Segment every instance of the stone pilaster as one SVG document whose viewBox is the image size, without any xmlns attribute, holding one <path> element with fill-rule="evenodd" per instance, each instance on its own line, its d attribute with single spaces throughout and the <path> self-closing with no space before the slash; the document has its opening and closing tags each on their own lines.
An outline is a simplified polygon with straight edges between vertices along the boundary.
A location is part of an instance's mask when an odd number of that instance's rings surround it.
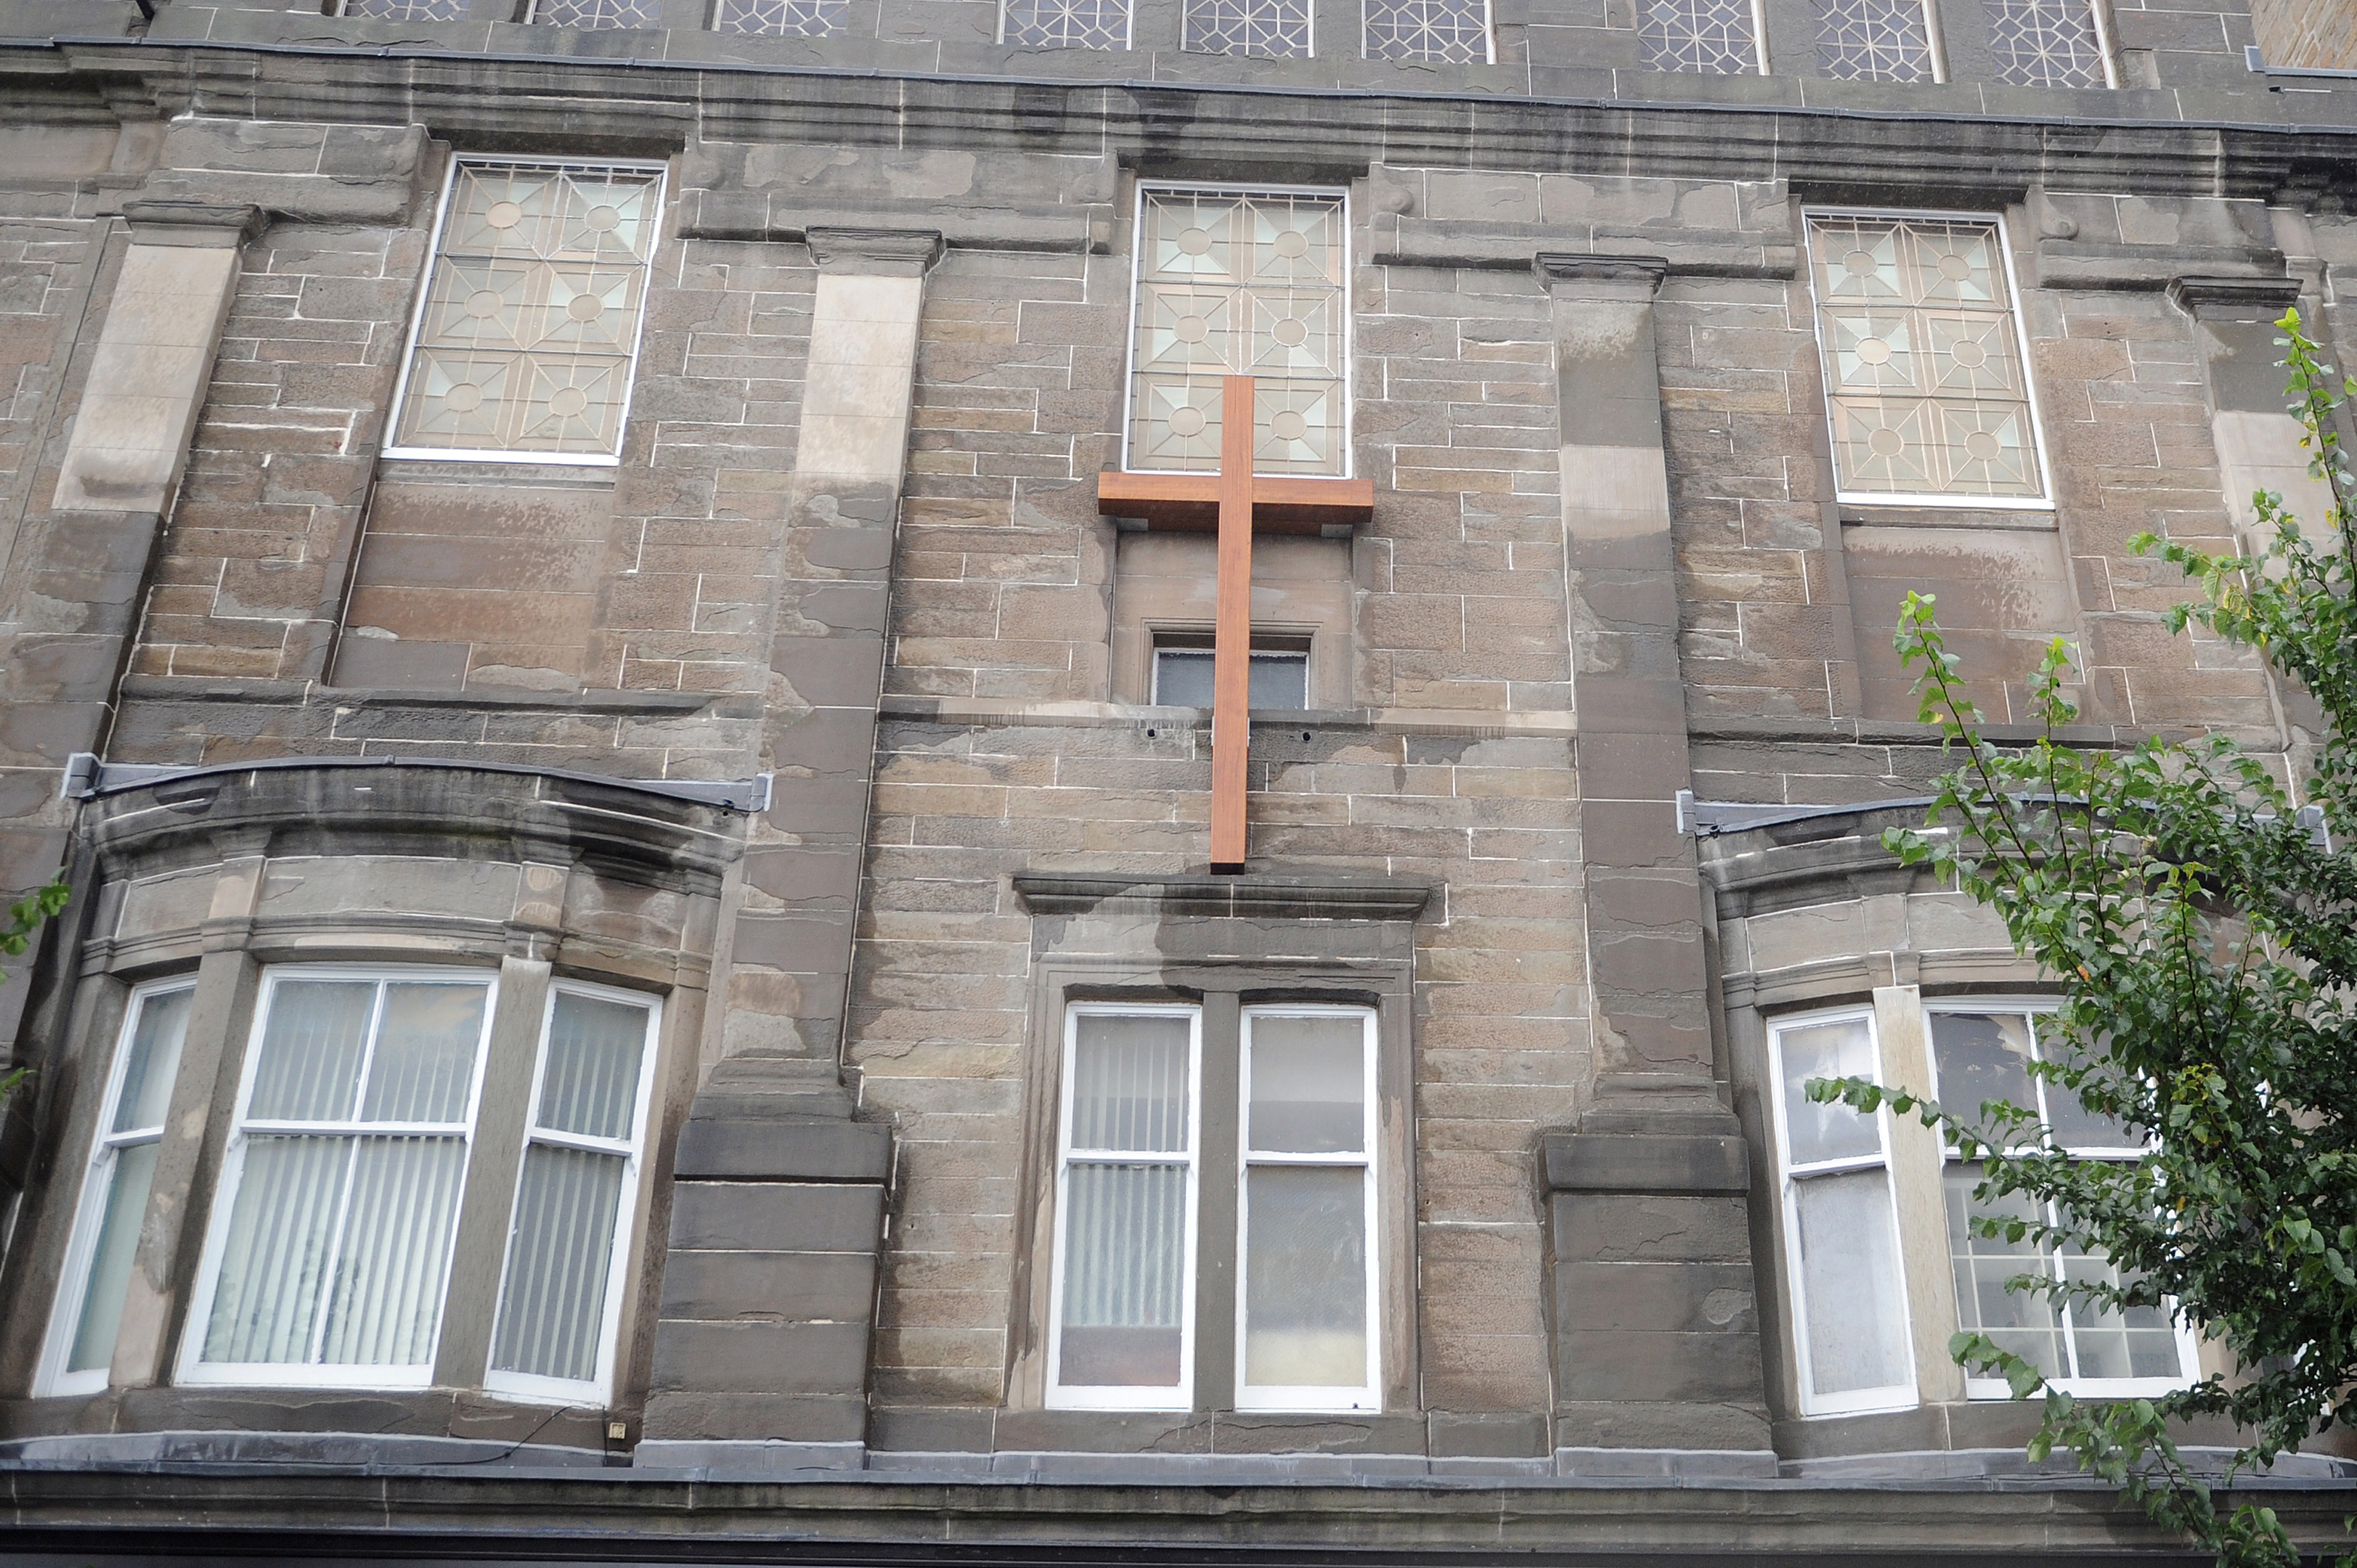
<svg viewBox="0 0 2357 1568">
<path fill-rule="evenodd" d="M 860 1465 L 866 1427 L 868 1343 L 892 1139 L 885 1126 L 858 1123 L 837 1076 L 872 770 L 894 538 L 902 481 L 925 274 L 942 250 L 933 231 L 812 229 L 807 237 L 819 268 L 796 463 L 782 535 L 767 764 L 776 775 L 772 804 L 755 827 L 735 923 L 718 1063 L 694 1103 L 675 1153 L 673 1210 L 640 1462 L 788 1468 Z"/>
<path fill-rule="evenodd" d="M 1595 1101 L 1573 1132 L 1548 1139 L 1544 1157 L 1553 1249 L 1558 1458 L 1576 1474 L 1771 1471 L 1748 1237 L 1744 1144 L 1716 1085 L 1699 880 L 1691 842 L 1679 830 L 1675 799 L 1691 782 L 1652 299 L 1668 265 L 1660 259 L 1542 254 L 1536 267 L 1553 302 L 1577 759 L 1591 1026 L 1599 1073 Z"/>
</svg>

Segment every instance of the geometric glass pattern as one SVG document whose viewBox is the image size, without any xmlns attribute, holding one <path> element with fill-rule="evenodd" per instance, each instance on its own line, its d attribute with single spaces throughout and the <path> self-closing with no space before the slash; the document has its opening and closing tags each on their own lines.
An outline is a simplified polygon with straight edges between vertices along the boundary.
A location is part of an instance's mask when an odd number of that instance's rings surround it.
<svg viewBox="0 0 2357 1568">
<path fill-rule="evenodd" d="M 1639 24 L 1644 70 L 1698 74 L 1746 74 L 1760 70 L 1753 0 L 1640 0 Z"/>
<path fill-rule="evenodd" d="M 651 28 L 657 27 L 656 0 L 535 0 L 531 18 L 533 24 L 582 29 Z"/>
<path fill-rule="evenodd" d="M 1308 0 L 1188 0 L 1184 16 L 1182 48 L 1188 51 L 1271 58 L 1310 58 L 1312 51 Z"/>
<path fill-rule="evenodd" d="M 347 16 L 360 16 L 402 22 L 437 22 L 464 20 L 468 0 L 346 0 L 340 14 Z"/>
<path fill-rule="evenodd" d="M 403 448 L 618 455 L 651 253 L 658 233 L 661 180 L 657 170 L 468 160 L 457 165 L 409 367 L 394 445 Z"/>
<path fill-rule="evenodd" d="M 1369 59 L 1465 64 L 1491 61 L 1487 0 L 1363 0 L 1364 53 Z"/>
<path fill-rule="evenodd" d="M 1987 0 L 1988 42 L 2000 79 L 2007 83 L 2043 87 L 2101 87 L 2106 84 L 2104 54 L 2089 0 Z"/>
<path fill-rule="evenodd" d="M 1935 74 L 1923 0 L 1819 0 L 1817 42 L 1825 74 L 1835 79 L 1905 81 L 1932 81 Z"/>
<path fill-rule="evenodd" d="M 1342 197 L 1148 188 L 1142 196 L 1127 465 L 1132 471 L 1211 471 L 1221 461 L 1222 376 L 1249 374 L 1256 378 L 1253 465 L 1261 473 L 1340 475 L 1346 471 L 1347 432 L 1343 427 L 1347 237 Z"/>
<path fill-rule="evenodd" d="M 1829 216 L 1809 220 L 1812 268 L 1839 491 L 1939 498 L 2039 498 L 2045 494 L 2026 377 L 1996 228 L 1991 223 Z"/>
<path fill-rule="evenodd" d="M 1019 47 L 1108 50 L 1127 49 L 1130 19 L 1126 0 L 1005 0 L 1002 15 L 1002 43 Z"/>
<path fill-rule="evenodd" d="M 716 32 L 822 38 L 838 36 L 845 30 L 849 0 L 719 0 L 711 29 Z"/>
</svg>

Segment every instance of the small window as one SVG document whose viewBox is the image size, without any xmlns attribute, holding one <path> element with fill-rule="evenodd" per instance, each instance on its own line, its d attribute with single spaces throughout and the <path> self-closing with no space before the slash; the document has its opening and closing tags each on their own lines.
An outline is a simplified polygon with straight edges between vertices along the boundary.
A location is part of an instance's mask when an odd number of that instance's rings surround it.
<svg viewBox="0 0 2357 1568">
<path fill-rule="evenodd" d="M 42 1389 L 51 1395 L 94 1393 L 106 1387 L 123 1307 L 192 1004 L 194 988 L 184 981 L 141 988 L 133 993 L 113 1059 L 52 1322 Z"/>
<path fill-rule="evenodd" d="M 1770 1037 L 1782 1209 L 1803 1413 L 1818 1414 L 1906 1407 L 1917 1401 L 1891 1172 L 1887 1112 L 1863 1117 L 1845 1104 L 1810 1102 L 1803 1087 L 1811 1078 L 1880 1077 L 1878 1048 L 1871 1014 L 1862 1010 L 1783 1021 L 1770 1027 Z"/>
<path fill-rule="evenodd" d="M 1916 82 L 1939 81 L 1942 75 L 1925 0 L 1818 0 L 1817 44 L 1824 74 L 1834 79 Z"/>
<path fill-rule="evenodd" d="M 1996 508 L 2047 506 L 2040 441 L 2002 225 L 1994 220 L 1829 214 L 1809 216 L 1810 254 L 1838 494 L 1843 500 Z"/>
<path fill-rule="evenodd" d="M 1048 1404 L 1071 1408 L 1176 1410 L 1192 1405 L 1200 1010 L 1191 1006 L 1079 1004 L 1066 1016 L 1057 1197 L 1058 1232 L 1051 1311 Z"/>
<path fill-rule="evenodd" d="M 180 1364 L 183 1382 L 413 1388 L 430 1385 L 476 1111 L 494 983 L 479 973 L 405 970 L 398 974 L 297 968 L 266 973 Z"/>
<path fill-rule="evenodd" d="M 1365 56 L 1370 59 L 1457 64 L 1487 64 L 1493 60 L 1488 0 L 1361 0 Z"/>
<path fill-rule="evenodd" d="M 1167 633 L 1156 637 L 1152 701 L 1156 705 L 1211 707 L 1214 699 L 1214 654 L 1209 634 Z M 1308 677 L 1309 650 L 1305 638 L 1295 647 L 1277 645 L 1280 639 L 1254 638 L 1250 658 L 1248 706 L 1253 709 L 1304 710 L 1309 707 Z"/>
<path fill-rule="evenodd" d="M 1362 1008 L 1256 1007 L 1243 1011 L 1242 1176 L 1238 1336 L 1240 1410 L 1369 1410 L 1379 1405 L 1374 1161 L 1375 1047 L 1373 1014 Z"/>
<path fill-rule="evenodd" d="M 388 455 L 411 457 L 496 456 L 505 461 L 613 464 L 619 453 L 643 316 L 650 260 L 659 235 L 663 180 L 660 166 L 561 165 L 461 158 L 454 164 L 434 239 L 433 258 L 395 403 L 395 432 Z M 639 0 L 544 0 L 542 20 L 576 27 L 643 26 L 619 17 Z"/>
<path fill-rule="evenodd" d="M 1680 73 L 1727 75 L 1764 72 L 1759 8 L 1760 0 L 1640 0 L 1639 27 L 1644 69 Z"/>
<path fill-rule="evenodd" d="M 486 1389 L 533 1399 L 603 1403 L 610 1386 L 628 1234 L 637 1186 L 658 1010 L 651 999 L 561 983 L 553 989 L 544 1031 L 507 1245 L 506 1261 Z"/>
<path fill-rule="evenodd" d="M 1952 1147 L 1943 1172 L 1948 1241 L 1962 1329 L 1980 1332 L 2035 1367 L 2054 1387 L 2075 1394 L 2104 1396 L 2148 1394 L 2181 1385 L 2197 1375 L 2193 1339 L 2174 1314 L 2157 1308 L 2097 1311 L 2078 1301 L 2060 1305 L 2045 1296 L 2006 1291 L 2004 1281 L 2025 1273 L 2119 1282 L 2110 1260 L 2097 1255 L 2057 1254 L 2028 1236 L 2017 1243 L 1973 1234 L 1972 1218 L 2041 1219 L 2021 1195 L 2010 1195 L 1988 1208 L 1974 1201 L 1980 1167 L 1961 1160 Z M 2029 1007 L 1982 1005 L 1931 1008 L 1929 1018 L 1939 1099 L 1964 1112 L 1991 1101 L 2003 1101 L 2038 1112 L 2060 1145 L 2079 1159 L 2135 1160 L 2149 1147 L 2121 1126 L 2093 1118 L 2071 1093 L 2029 1074 L 2029 1064 L 2041 1058 L 2051 1012 Z M 1971 1379 L 1966 1390 L 1973 1398 L 2007 1399 L 2010 1391 L 2001 1380 Z"/>
<path fill-rule="evenodd" d="M 1312 55 L 1312 16 L 1308 0 L 1187 0 L 1184 11 L 1182 48 L 1189 51 L 1262 58 L 1305 59 Z"/>
<path fill-rule="evenodd" d="M 1130 16 L 1126 0 L 1002 0 L 1000 42 L 1009 46 L 1036 48 L 1071 48 L 1106 51 L 1129 48 Z"/>
</svg>

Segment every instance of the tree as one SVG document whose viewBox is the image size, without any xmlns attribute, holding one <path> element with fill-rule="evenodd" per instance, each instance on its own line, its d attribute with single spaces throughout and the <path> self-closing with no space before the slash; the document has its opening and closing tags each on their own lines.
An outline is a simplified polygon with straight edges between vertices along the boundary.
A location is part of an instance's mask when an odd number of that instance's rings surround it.
<svg viewBox="0 0 2357 1568">
<path fill-rule="evenodd" d="M 62 910 L 70 893 L 61 874 L 8 908 L 9 924 L 0 930 L 0 954 L 21 957 L 28 949 L 33 936 L 41 925 Z M 4 1104 L 34 1071 L 29 1066 L 20 1066 L 0 1076 L 0 1104 Z"/>
<path fill-rule="evenodd" d="M 2196 624 L 2255 653 L 2316 699 L 2324 727 L 2305 758 L 2266 759 L 2222 736 L 2082 751 L 2054 738 L 2078 714 L 2063 695 L 2070 650 L 2057 639 L 2031 686 L 2043 736 L 2025 747 L 1992 744 L 1937 628 L 1933 599 L 1910 594 L 1894 642 L 1918 678 L 1922 714 L 1965 759 L 1943 778 L 1926 829 L 1891 831 L 1884 843 L 1905 865 L 1927 866 L 2002 917 L 2015 945 L 2060 983 L 2059 1051 L 2029 1069 L 2096 1115 L 2116 1119 L 2155 1144 L 2140 1161 L 2074 1162 L 2031 1112 L 2003 1101 L 1949 1107 L 1858 1079 L 1813 1081 L 1812 1099 L 1919 1115 L 1981 1168 L 1974 1227 L 1982 1236 L 2111 1258 L 2118 1283 L 2024 1274 L 2007 1285 L 2087 1310 L 2174 1306 L 2242 1369 L 2153 1399 L 2093 1403 L 2045 1386 L 2038 1369 L 1981 1334 L 1957 1334 L 1949 1348 L 1960 1362 L 2045 1403 L 2031 1460 L 2062 1450 L 2229 1565 L 2297 1563 L 2299 1555 L 2274 1510 L 2247 1500 L 2226 1511 L 2169 1434 L 2185 1418 L 2224 1416 L 2244 1436 L 2225 1479 L 2253 1471 L 2337 1424 L 2357 1427 L 2357 489 L 2334 418 L 2357 380 L 2336 381 L 2291 311 L 2278 324 L 2303 443 L 2331 495 L 2330 513 L 2312 540 L 2272 493 L 2255 499 L 2273 549 L 2220 556 L 2144 534 L 2132 546 L 2173 563 L 2199 585 L 2199 597 L 2171 613 L 2173 633 Z"/>
</svg>

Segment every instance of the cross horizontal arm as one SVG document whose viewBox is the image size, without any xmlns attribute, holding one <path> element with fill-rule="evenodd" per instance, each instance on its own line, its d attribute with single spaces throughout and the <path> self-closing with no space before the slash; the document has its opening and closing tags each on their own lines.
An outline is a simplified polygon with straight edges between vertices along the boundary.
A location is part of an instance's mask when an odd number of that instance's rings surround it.
<svg viewBox="0 0 2357 1568">
<path fill-rule="evenodd" d="M 1258 533 L 1317 533 L 1328 527 L 1360 526 L 1371 519 L 1373 504 L 1372 480 L 1256 475 L 1253 478 L 1254 527 Z M 1218 474 L 1142 474 L 1110 471 L 1099 475 L 1100 515 L 1143 518 L 1152 530 L 1213 532 L 1218 527 Z"/>
</svg>

